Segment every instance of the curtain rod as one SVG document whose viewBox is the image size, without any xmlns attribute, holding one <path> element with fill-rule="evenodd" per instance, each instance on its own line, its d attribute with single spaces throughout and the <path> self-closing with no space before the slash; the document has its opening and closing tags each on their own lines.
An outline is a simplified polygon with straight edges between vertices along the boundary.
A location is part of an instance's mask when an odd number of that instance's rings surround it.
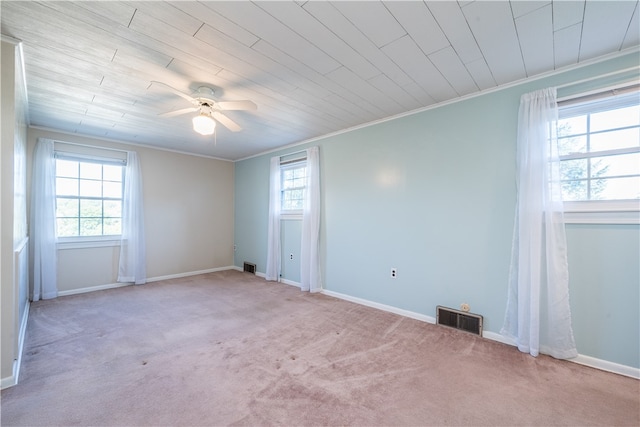
<svg viewBox="0 0 640 427">
<path fill-rule="evenodd" d="M 556 86 L 556 89 L 561 89 L 577 85 L 595 80 L 615 75 L 620 74 L 634 70 L 640 70 L 640 66 L 630 67 L 625 69 L 612 72 L 606 74 L 588 78 L 565 84 Z"/>
<path fill-rule="evenodd" d="M 128 151 L 124 150 L 106 147 L 79 143 L 63 141 L 58 140 L 54 140 L 56 143 L 72 145 L 86 147 L 88 148 L 101 149 L 119 152 L 128 153 Z"/>
</svg>

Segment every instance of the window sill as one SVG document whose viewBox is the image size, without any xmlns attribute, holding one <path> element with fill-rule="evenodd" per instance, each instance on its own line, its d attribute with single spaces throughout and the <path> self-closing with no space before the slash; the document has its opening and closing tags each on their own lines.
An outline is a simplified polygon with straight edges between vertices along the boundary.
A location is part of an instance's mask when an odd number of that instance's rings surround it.
<svg viewBox="0 0 640 427">
<path fill-rule="evenodd" d="M 111 247 L 120 246 L 120 236 L 101 236 L 97 237 L 75 237 L 59 238 L 57 242 L 57 249 L 59 250 L 88 248 Z"/>
<path fill-rule="evenodd" d="M 566 224 L 640 224 L 640 212 L 565 212 L 564 217 Z"/>
<path fill-rule="evenodd" d="M 640 224 L 640 201 L 636 200 L 623 200 L 621 201 L 605 201 L 565 202 L 564 205 L 565 212 L 564 213 L 565 223 L 570 224 Z"/>
<path fill-rule="evenodd" d="M 281 220 L 302 220 L 303 216 L 302 213 L 288 213 L 286 214 L 281 214 L 280 217 Z"/>
</svg>

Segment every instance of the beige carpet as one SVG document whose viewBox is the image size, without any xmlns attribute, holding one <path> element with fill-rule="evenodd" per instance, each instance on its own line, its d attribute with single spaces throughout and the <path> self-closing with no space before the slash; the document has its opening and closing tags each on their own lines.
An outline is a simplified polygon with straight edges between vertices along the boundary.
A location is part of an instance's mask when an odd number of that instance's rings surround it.
<svg viewBox="0 0 640 427">
<path fill-rule="evenodd" d="M 640 425 L 640 381 L 543 356 L 534 358 L 518 352 L 515 348 L 450 329 L 413 320 L 322 295 L 303 293 L 291 286 L 267 282 L 247 273 L 228 271 L 66 297 L 32 304 L 19 386 L 1 391 L 1 426 L 24 425 L 132 426 L 305 425 L 415 425 Z"/>
</svg>

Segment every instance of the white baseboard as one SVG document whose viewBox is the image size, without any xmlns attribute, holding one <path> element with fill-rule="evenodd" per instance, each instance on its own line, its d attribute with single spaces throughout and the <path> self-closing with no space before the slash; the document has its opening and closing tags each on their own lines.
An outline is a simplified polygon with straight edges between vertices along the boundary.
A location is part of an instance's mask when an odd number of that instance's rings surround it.
<svg viewBox="0 0 640 427">
<path fill-rule="evenodd" d="M 113 283 L 111 284 L 100 285 L 94 286 L 81 288 L 69 290 L 62 291 L 58 291 L 58 296 L 60 297 L 73 295 L 104 290 L 117 288 L 121 287 L 130 286 L 132 283 Z"/>
<path fill-rule="evenodd" d="M 281 283 L 300 288 L 301 284 L 298 282 L 293 281 L 288 279 L 281 278 L 280 281 Z"/>
<path fill-rule="evenodd" d="M 146 283 L 156 282 L 159 281 L 192 276 L 214 272 L 234 269 L 237 270 L 237 267 L 233 266 L 224 266 L 226 267 L 221 267 L 175 274 L 155 277 L 147 278 Z M 58 291 L 58 296 L 66 296 L 85 293 L 122 287 L 134 285 L 131 283 L 122 283 L 118 282 L 116 283 L 107 284 L 62 291 Z"/>
<path fill-rule="evenodd" d="M 21 365 L 27 325 L 29 316 L 30 303 L 28 300 L 20 323 L 18 343 L 18 357 L 13 364 L 12 375 L 8 377 L 0 379 L 0 389 L 4 389 L 18 384 Z"/>
<path fill-rule="evenodd" d="M 579 355 L 575 358 L 571 359 L 567 359 L 567 361 L 633 378 L 640 379 L 640 369 L 584 355 Z M 436 319 L 430 316 L 425 315 L 374 302 L 340 293 L 327 290 L 322 290 L 323 294 L 352 302 L 374 308 L 411 318 L 429 323 L 435 324 Z M 515 342 L 508 338 L 501 335 L 501 334 L 489 331 L 483 331 L 483 338 L 503 343 L 512 346 L 516 346 Z"/>
<path fill-rule="evenodd" d="M 13 370 L 14 374 L 8 377 L 2 378 L 0 381 L 0 390 L 3 390 L 10 387 L 14 386 L 18 383 L 17 382 L 15 374 L 16 370 L 17 370 L 17 365 L 18 361 L 16 359 L 14 362 Z"/>
<path fill-rule="evenodd" d="M 501 334 L 489 331 L 484 331 L 483 329 L 483 338 L 485 338 L 505 344 L 512 346 L 517 346 L 516 342 L 509 338 L 502 335 Z"/>
<path fill-rule="evenodd" d="M 575 363 L 610 372 L 633 378 L 640 379 L 640 369 L 616 363 L 579 354 L 576 358 L 568 359 L 570 361 Z"/>
<path fill-rule="evenodd" d="M 323 289 L 322 292 L 323 294 L 345 300 L 370 307 L 393 313 L 406 317 L 426 322 L 427 323 L 435 324 L 436 319 L 433 317 L 418 313 L 383 304 L 382 304 L 336 292 Z"/>
<path fill-rule="evenodd" d="M 188 272 L 149 278 L 146 281 L 147 283 L 165 280 L 186 277 L 215 272 L 236 269 L 236 266 L 223 266 L 225 267 L 220 267 Z"/>
<path fill-rule="evenodd" d="M 17 365 L 15 373 L 15 377 L 16 385 L 19 380 L 20 368 L 21 366 L 24 344 L 26 336 L 26 332 L 29 315 L 30 307 L 30 301 L 27 300 L 25 308 L 21 322 L 19 331 L 18 350 L 18 354 Z"/>
</svg>

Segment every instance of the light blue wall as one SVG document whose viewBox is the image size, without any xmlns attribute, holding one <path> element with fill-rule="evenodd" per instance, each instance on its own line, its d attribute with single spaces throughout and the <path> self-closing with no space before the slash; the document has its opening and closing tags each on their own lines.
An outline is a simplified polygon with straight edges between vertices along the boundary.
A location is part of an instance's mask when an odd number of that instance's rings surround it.
<svg viewBox="0 0 640 427">
<path fill-rule="evenodd" d="M 255 263 L 258 272 L 266 272 L 266 258 L 268 219 L 269 187 L 269 157 L 259 157 L 235 163 L 234 174 L 235 191 L 234 198 L 234 243 L 235 247 L 234 260 L 236 266 L 242 266 L 244 262 Z"/>
<path fill-rule="evenodd" d="M 640 310 L 640 230 L 639 226 L 623 225 L 581 225 L 567 225 L 567 234 L 569 262 L 570 292 L 574 332 L 580 353 L 634 367 L 639 367 L 640 331 L 640 320 L 638 314 Z"/>
<path fill-rule="evenodd" d="M 499 332 L 504 317 L 515 201 L 515 144 L 519 99 L 523 93 L 637 65 L 639 56 L 635 54 L 476 97 L 467 100 L 330 137 L 308 144 L 320 146 L 322 218 L 321 229 L 322 280 L 325 289 L 434 317 L 436 304 L 457 307 L 463 302 L 470 304 L 472 311 L 484 315 L 486 331 Z M 576 340 L 582 354 L 638 368 L 639 282 L 638 226 L 569 226 L 568 233 L 571 268 L 571 293 Z M 306 148 L 301 146 L 236 163 L 235 223 L 236 266 L 247 260 L 257 263 L 258 271 L 264 272 L 266 257 L 269 157 Z M 389 278 L 392 266 L 398 269 L 398 279 Z M 625 311 L 616 311 L 616 305 L 627 307 Z"/>
<path fill-rule="evenodd" d="M 302 223 L 301 219 L 289 219 L 281 221 L 281 247 L 282 251 L 281 266 L 281 273 L 283 277 L 291 281 L 298 283 L 300 282 L 300 259 L 301 243 Z"/>
<path fill-rule="evenodd" d="M 469 303 L 474 311 L 488 315 L 486 328 L 500 328 L 495 321 L 502 316 L 502 308 L 493 303 L 495 298 L 505 299 L 499 286 L 507 275 L 510 252 L 513 209 L 515 198 L 514 167 L 511 160 L 515 154 L 510 141 L 514 128 L 501 126 L 505 116 L 491 115 L 489 105 L 501 105 L 507 111 L 510 100 L 495 94 L 381 124 L 343 135 L 322 146 L 324 197 L 324 258 L 326 262 L 325 279 L 326 289 L 420 313 L 435 316 L 435 306 L 439 304 L 457 307 L 463 302 Z M 398 268 L 398 279 L 390 279 L 391 267 Z"/>
</svg>

